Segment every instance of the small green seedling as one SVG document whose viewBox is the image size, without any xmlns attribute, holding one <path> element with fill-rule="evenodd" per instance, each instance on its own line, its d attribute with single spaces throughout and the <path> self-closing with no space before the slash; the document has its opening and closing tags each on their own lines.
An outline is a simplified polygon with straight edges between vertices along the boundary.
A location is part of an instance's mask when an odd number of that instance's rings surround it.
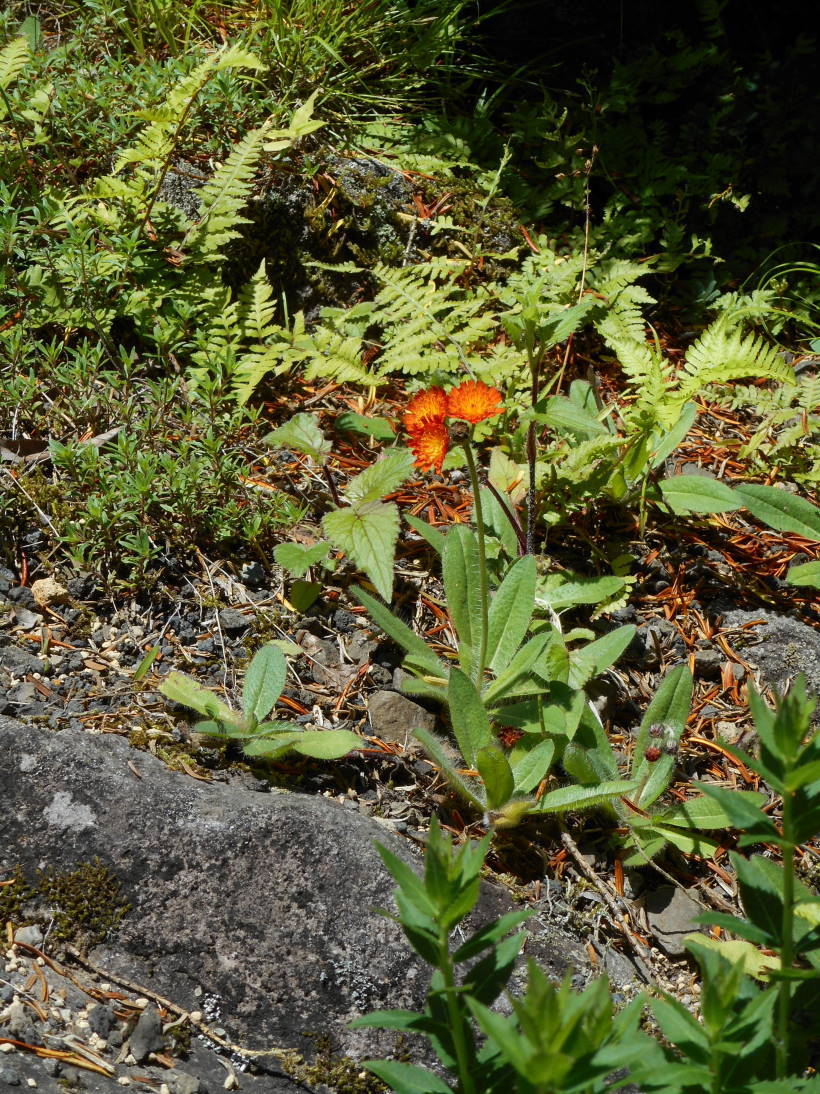
<svg viewBox="0 0 820 1094">
<path fill-rule="evenodd" d="M 193 679 L 179 672 L 171 672 L 158 689 L 167 698 L 188 707 L 205 716 L 205 720 L 197 723 L 194 727 L 198 733 L 241 741 L 245 756 L 275 760 L 291 750 L 307 756 L 326 760 L 337 759 L 362 746 L 361 738 L 349 730 L 308 730 L 294 723 L 264 720 L 270 713 L 282 692 L 286 680 L 287 666 L 284 654 L 274 644 L 267 644 L 257 651 L 248 667 L 242 693 L 242 712 L 238 713 Z"/>
</svg>

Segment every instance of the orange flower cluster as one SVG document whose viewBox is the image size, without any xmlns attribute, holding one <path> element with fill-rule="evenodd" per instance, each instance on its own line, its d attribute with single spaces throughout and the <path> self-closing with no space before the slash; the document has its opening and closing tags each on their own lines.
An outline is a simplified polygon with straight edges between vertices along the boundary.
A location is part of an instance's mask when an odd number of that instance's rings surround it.
<svg viewBox="0 0 820 1094">
<path fill-rule="evenodd" d="M 440 471 L 451 440 L 444 419 L 449 418 L 473 424 L 489 418 L 502 411 L 502 395 L 497 389 L 482 382 L 469 380 L 462 383 L 448 393 L 438 387 L 433 387 L 419 393 L 412 398 L 403 416 L 403 424 L 409 436 L 409 446 L 413 452 L 416 466 L 422 470 Z"/>
</svg>

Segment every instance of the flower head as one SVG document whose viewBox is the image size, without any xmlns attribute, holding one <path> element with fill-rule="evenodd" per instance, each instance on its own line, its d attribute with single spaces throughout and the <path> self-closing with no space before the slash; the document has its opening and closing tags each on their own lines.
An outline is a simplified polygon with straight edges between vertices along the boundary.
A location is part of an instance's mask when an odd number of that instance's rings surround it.
<svg viewBox="0 0 820 1094">
<path fill-rule="evenodd" d="M 446 412 L 447 416 L 473 423 L 479 422 L 500 413 L 502 409 L 502 395 L 497 389 L 479 381 L 468 380 L 452 389 L 446 399 Z"/>
<path fill-rule="evenodd" d="M 415 395 L 410 401 L 403 415 L 403 423 L 406 430 L 411 433 L 421 429 L 432 423 L 442 424 L 447 412 L 447 397 L 442 388 L 432 387 Z"/>
<path fill-rule="evenodd" d="M 421 470 L 428 470 L 432 469 L 440 474 L 443 461 L 449 446 L 449 437 L 447 429 L 442 421 L 432 421 L 428 419 L 421 428 L 410 431 L 408 444 L 414 455 L 416 466 Z"/>
</svg>

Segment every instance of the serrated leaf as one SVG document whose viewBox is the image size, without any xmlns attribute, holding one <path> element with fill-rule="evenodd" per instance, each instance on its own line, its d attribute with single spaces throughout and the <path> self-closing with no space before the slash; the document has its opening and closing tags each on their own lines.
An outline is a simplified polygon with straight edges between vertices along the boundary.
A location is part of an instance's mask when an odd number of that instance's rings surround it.
<svg viewBox="0 0 820 1094">
<path fill-rule="evenodd" d="M 334 511 L 325 515 L 322 522 L 323 528 L 333 546 L 345 552 L 355 565 L 366 573 L 384 600 L 389 601 L 392 594 L 394 557 L 399 531 L 399 514 L 396 504 L 377 502 L 359 503 L 354 507 Z"/>
<path fill-rule="evenodd" d="M 728 485 L 710 477 L 680 474 L 660 481 L 658 485 L 664 500 L 676 514 L 697 513 L 717 513 L 738 510 L 744 503 Z"/>
<path fill-rule="evenodd" d="M 786 491 L 774 487 L 757 484 L 742 484 L 733 489 L 743 505 L 758 519 L 778 531 L 793 532 L 811 540 L 820 541 L 820 510 L 805 499 Z"/>
<path fill-rule="evenodd" d="M 265 437 L 265 441 L 309 455 L 318 463 L 323 462 L 329 454 L 332 448 L 331 442 L 325 438 L 319 426 L 315 415 L 307 413 L 299 413 Z"/>
<path fill-rule="evenodd" d="M 287 664 L 283 653 L 273 645 L 268 644 L 257 650 L 248 667 L 243 687 L 243 710 L 246 716 L 251 714 L 260 722 L 272 710 L 284 687 L 287 673 Z"/>
<path fill-rule="evenodd" d="M 393 449 L 371 465 L 353 479 L 344 491 L 345 496 L 352 505 L 374 502 L 392 493 L 408 479 L 413 466 L 413 456 L 409 449 Z"/>
<path fill-rule="evenodd" d="M 311 566 L 325 559 L 329 555 L 330 545 L 325 542 L 320 542 L 310 546 L 306 546 L 295 543 L 287 543 L 279 544 L 274 550 L 274 560 L 296 578 L 303 576 Z"/>
</svg>

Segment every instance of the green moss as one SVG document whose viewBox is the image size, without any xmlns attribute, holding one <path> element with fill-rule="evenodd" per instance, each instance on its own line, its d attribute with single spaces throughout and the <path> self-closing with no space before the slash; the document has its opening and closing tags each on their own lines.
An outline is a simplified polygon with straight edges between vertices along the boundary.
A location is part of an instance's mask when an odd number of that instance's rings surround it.
<svg viewBox="0 0 820 1094">
<path fill-rule="evenodd" d="M 118 880 L 99 859 L 95 858 L 92 862 L 81 863 L 72 871 L 61 873 L 46 870 L 38 875 L 37 890 L 54 908 L 53 937 L 63 941 L 80 941 L 87 945 L 97 944 L 118 928 L 123 918 L 131 909 L 131 905 L 123 899 Z"/>
<path fill-rule="evenodd" d="M 282 1064 L 286 1073 L 300 1082 L 313 1085 L 325 1084 L 338 1094 L 382 1094 L 389 1089 L 359 1063 L 346 1056 L 337 1056 L 332 1053 L 330 1039 L 326 1036 L 307 1032 L 305 1036 L 314 1040 L 317 1054 L 311 1064 L 303 1061 Z"/>
<path fill-rule="evenodd" d="M 14 927 L 23 926 L 33 921 L 31 917 L 26 917 L 25 906 L 36 894 L 24 875 L 22 867 L 18 865 L 11 879 L 4 879 L 5 883 L 0 886 L 0 929 L 4 928 L 6 923 L 10 921 Z"/>
</svg>

